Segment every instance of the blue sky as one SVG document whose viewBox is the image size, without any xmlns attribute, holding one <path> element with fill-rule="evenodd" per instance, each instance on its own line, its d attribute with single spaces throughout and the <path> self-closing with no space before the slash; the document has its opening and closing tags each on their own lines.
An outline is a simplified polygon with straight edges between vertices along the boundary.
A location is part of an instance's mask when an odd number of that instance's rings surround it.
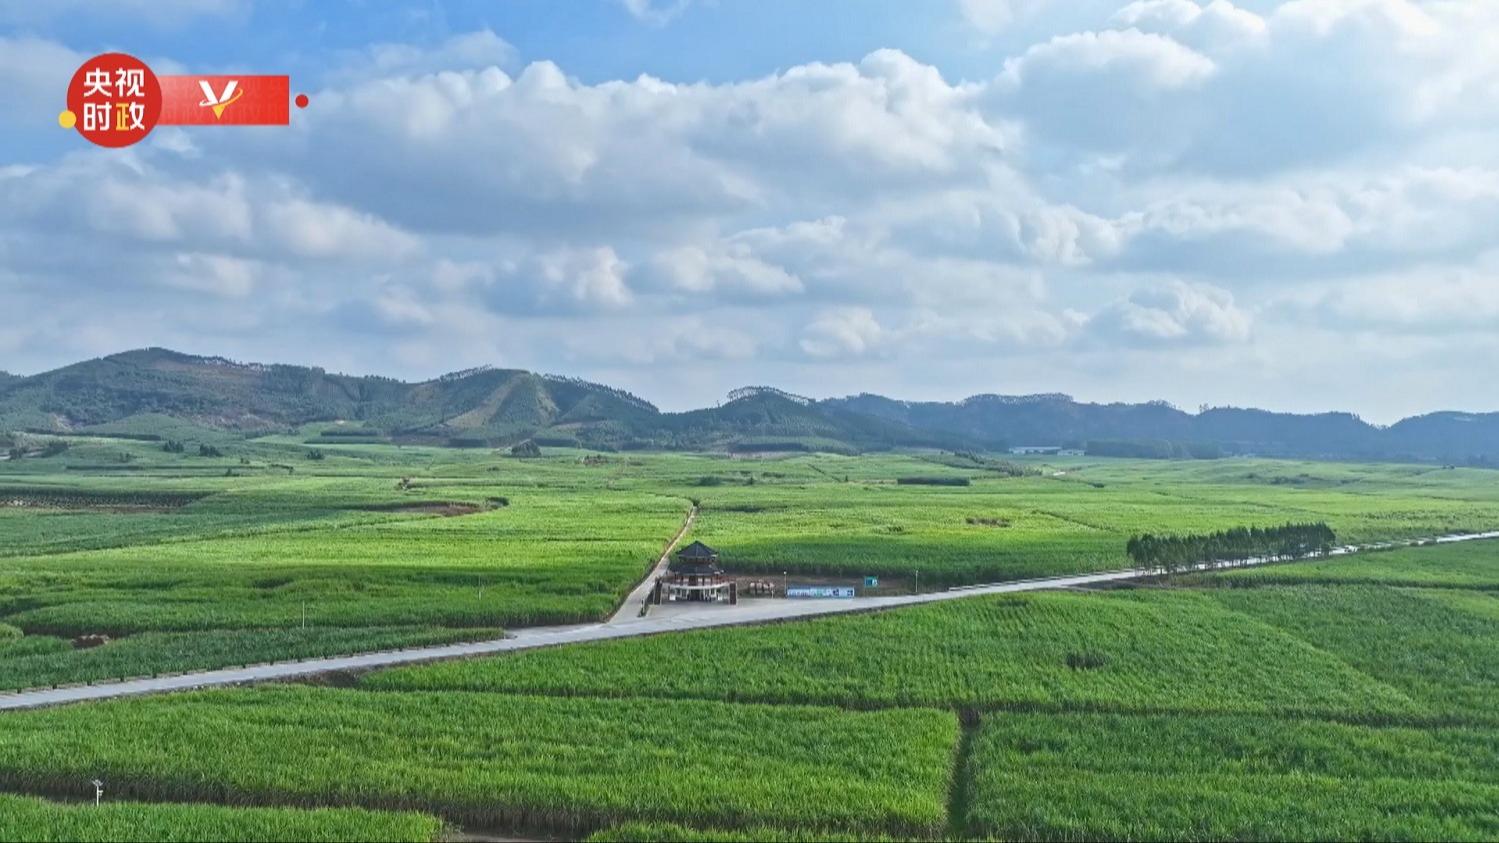
<svg viewBox="0 0 1499 843">
<path fill-rule="evenodd" d="M 1499 62 L 1485 46 L 1499 37 L 1499 5 L 1451 0 L 852 0 L 506 0 L 414 3 L 247 0 L 0 3 L 0 88 L 7 99 L 0 160 L 0 368 L 25 373 L 141 345 L 417 378 L 484 363 L 584 376 L 629 388 L 670 409 L 711 404 L 736 385 L 765 382 L 817 396 L 871 390 L 908 398 L 957 398 L 977 392 L 1067 391 L 1085 399 L 1354 410 L 1380 422 L 1435 408 L 1493 410 L 1499 346 Z M 286 72 L 314 101 L 287 129 L 161 129 L 131 150 L 98 150 L 55 124 L 67 78 L 85 56 L 111 49 L 131 51 L 162 72 Z"/>
</svg>

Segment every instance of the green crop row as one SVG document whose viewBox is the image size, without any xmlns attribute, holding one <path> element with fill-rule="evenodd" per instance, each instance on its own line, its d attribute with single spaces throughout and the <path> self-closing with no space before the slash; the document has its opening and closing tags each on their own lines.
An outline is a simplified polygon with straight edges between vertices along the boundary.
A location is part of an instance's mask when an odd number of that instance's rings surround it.
<svg viewBox="0 0 1499 843">
<path fill-rule="evenodd" d="M 269 661 L 289 660 L 502 637 L 503 630 L 395 627 L 327 628 L 312 627 L 304 629 L 264 630 L 207 630 L 191 633 L 142 633 L 80 650 L 67 640 L 42 635 L 7 639 L 0 636 L 0 691 L 218 668 Z"/>
<path fill-rule="evenodd" d="M 1130 567 L 1124 548 L 1131 535 L 1199 534 L 1240 527 L 1273 527 L 1289 522 L 1327 522 L 1344 541 L 1357 543 L 1499 529 L 1499 505 L 1484 472 L 1448 472 L 1441 484 L 1375 467 L 1340 468 L 1340 481 L 1302 485 L 1266 483 L 1259 472 L 1279 477 L 1289 464 L 1266 461 L 1226 461 L 1188 473 L 1176 465 L 1115 461 L 1077 466 L 1045 476 L 1003 477 L 971 471 L 967 488 L 896 486 L 901 463 L 871 475 L 880 458 L 865 458 L 865 473 L 844 483 L 837 473 L 846 460 L 803 458 L 807 466 L 829 466 L 818 478 L 791 483 L 722 484 L 703 490 L 683 490 L 703 502 L 695 536 L 719 550 L 727 566 L 745 572 L 899 576 L 919 570 L 924 584 L 948 585 Z"/>
<path fill-rule="evenodd" d="M 1218 589 L 1207 592 L 1223 605 L 1286 631 L 1422 704 L 1424 708 L 1443 720 L 1499 723 L 1499 595 L 1446 589 L 1425 590 L 1353 585 Z"/>
<path fill-rule="evenodd" d="M 827 708 L 737 705 L 720 703 L 555 699 L 519 696 L 365 692 L 322 688 L 267 687 L 252 690 L 207 692 L 9 714 L 0 720 L 0 786 L 43 792 L 71 792 L 79 782 L 98 777 L 123 798 L 289 805 L 344 805 L 397 810 L 421 808 L 463 824 L 568 833 L 634 820 L 675 822 L 702 827 L 763 826 L 863 831 L 896 835 L 934 835 L 945 829 L 959 728 L 955 715 L 930 709 L 857 713 Z"/>
<path fill-rule="evenodd" d="M 455 518 L 422 518 L 120 548 L 8 560 L 0 579 L 0 618 L 29 632 L 65 635 L 313 626 L 406 625 L 469 627 L 515 626 L 595 620 L 609 612 L 645 571 L 680 524 L 687 505 L 681 498 L 633 493 L 510 493 L 505 507 Z"/>
<path fill-rule="evenodd" d="M 1462 588 L 1499 591 L 1499 541 L 1472 541 L 1462 543 L 1361 554 L 1351 557 L 1245 569 L 1214 575 L 1213 582 L 1237 586 L 1319 584 L 1365 584 L 1422 587 Z"/>
<path fill-rule="evenodd" d="M 109 843 L 113 841 L 155 841 L 162 843 L 205 843 L 228 840 L 262 843 L 317 843 L 339 841 L 436 841 L 443 825 L 433 817 L 412 813 L 377 812 L 359 809 L 320 809 L 310 810 L 106 802 L 100 806 L 55 803 L 28 797 L 0 795 L 0 839 L 12 843 Z M 92 794 L 92 786 L 85 781 L 82 788 Z"/>
<path fill-rule="evenodd" d="M 594 833 L 585 838 L 586 843 L 845 843 L 869 843 L 894 839 L 885 836 L 821 831 L 789 830 L 760 826 L 730 830 L 692 828 L 674 823 L 648 822 L 635 822 L 617 825 Z"/>
<path fill-rule="evenodd" d="M 1281 630 L 1225 608 L 1206 596 L 1187 592 L 1139 591 L 1085 594 L 1047 593 L 980 598 L 872 614 L 735 630 L 710 630 L 391 670 L 366 677 L 365 688 L 492 691 L 599 696 L 627 695 L 843 705 L 857 707 L 916 705 L 1144 711 L 1281 712 L 1376 720 L 1423 716 L 1425 712 L 1408 697 Z"/>
<path fill-rule="evenodd" d="M 1147 839 L 1158 840 L 1491 840 L 1499 833 L 1499 734 L 1493 731 L 1396 729 L 1252 717 L 1214 717 L 1018 714 L 986 717 L 970 751 L 966 832 L 971 837 L 1010 840 Z"/>
</svg>

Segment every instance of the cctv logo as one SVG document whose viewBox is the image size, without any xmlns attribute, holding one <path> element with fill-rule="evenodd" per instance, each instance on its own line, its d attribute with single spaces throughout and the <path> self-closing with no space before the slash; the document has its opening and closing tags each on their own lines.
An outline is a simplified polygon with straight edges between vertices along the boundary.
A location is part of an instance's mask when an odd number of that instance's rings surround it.
<svg viewBox="0 0 1499 843">
<path fill-rule="evenodd" d="M 243 90 L 238 88 L 238 80 L 228 80 L 225 84 L 222 94 L 215 94 L 209 81 L 201 78 L 198 83 L 205 97 L 204 101 L 199 103 L 200 107 L 211 108 L 216 119 L 221 118 L 224 111 L 244 94 Z"/>
</svg>

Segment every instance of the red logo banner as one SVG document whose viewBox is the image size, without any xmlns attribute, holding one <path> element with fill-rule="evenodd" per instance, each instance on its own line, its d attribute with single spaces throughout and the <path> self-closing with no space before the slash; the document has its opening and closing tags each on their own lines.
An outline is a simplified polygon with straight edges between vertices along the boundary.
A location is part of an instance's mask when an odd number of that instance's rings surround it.
<svg viewBox="0 0 1499 843">
<path fill-rule="evenodd" d="M 93 57 L 80 66 L 71 79 L 66 92 L 66 108 L 58 114 L 58 124 L 65 129 L 75 129 L 86 139 L 101 146 L 122 147 L 142 141 L 156 125 L 289 125 L 291 97 L 289 75 L 250 75 L 156 76 L 142 61 L 124 53 L 108 53 Z M 309 99 L 305 93 L 296 95 L 295 104 L 299 109 L 308 107 Z"/>
<path fill-rule="evenodd" d="M 159 76 L 162 99 L 162 108 L 159 122 L 163 125 L 287 125 L 289 121 L 290 88 L 288 75 L 248 75 L 170 76 Z"/>
</svg>

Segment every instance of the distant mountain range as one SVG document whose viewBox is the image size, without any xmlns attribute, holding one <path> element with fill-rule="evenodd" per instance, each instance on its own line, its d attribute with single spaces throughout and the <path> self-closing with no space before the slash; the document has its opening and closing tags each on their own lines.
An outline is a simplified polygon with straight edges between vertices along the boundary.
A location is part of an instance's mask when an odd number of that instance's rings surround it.
<svg viewBox="0 0 1499 843">
<path fill-rule="evenodd" d="M 1302 415 L 1222 407 L 1192 414 L 1163 403 L 1090 405 L 1059 394 L 1020 396 L 980 395 L 956 402 L 907 402 L 870 394 L 814 401 L 764 386 L 737 390 L 719 407 L 665 414 L 649 402 L 620 390 L 575 379 L 507 369 L 479 368 L 413 384 L 382 377 L 331 374 L 319 368 L 241 363 L 153 348 L 121 353 L 24 378 L 0 373 L 0 431 L 87 432 L 166 438 L 197 427 L 247 434 L 294 431 L 329 441 L 388 440 L 464 446 L 501 446 L 531 439 L 543 445 L 579 445 L 598 449 L 825 450 L 849 452 L 905 447 L 995 451 L 1019 446 L 1077 448 L 1093 454 L 1158 457 L 1207 457 L 1240 454 L 1358 459 L 1392 459 L 1499 465 L 1499 414 L 1441 412 L 1406 419 L 1390 427 L 1375 427 L 1348 413 Z"/>
</svg>

